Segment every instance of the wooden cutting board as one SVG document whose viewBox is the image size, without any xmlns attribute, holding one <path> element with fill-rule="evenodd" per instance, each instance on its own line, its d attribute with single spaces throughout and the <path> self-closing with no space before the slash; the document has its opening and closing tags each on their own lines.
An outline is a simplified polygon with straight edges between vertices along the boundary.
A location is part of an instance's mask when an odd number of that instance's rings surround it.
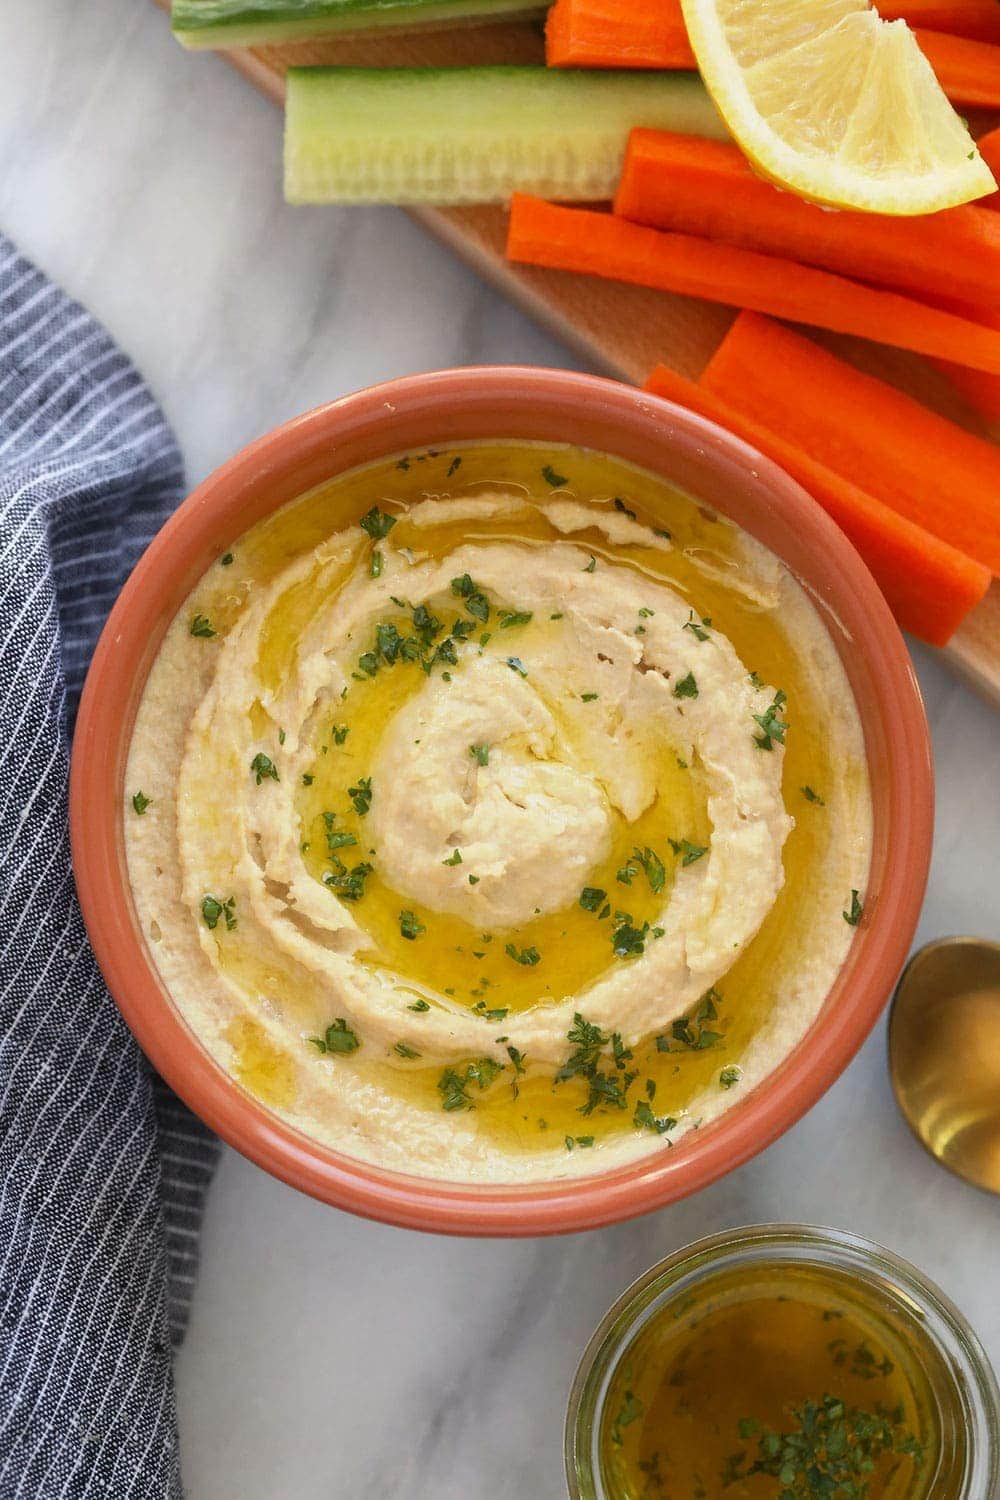
<svg viewBox="0 0 1000 1500">
<path fill-rule="evenodd" d="M 413 216 L 491 282 L 560 338 L 597 372 L 640 384 L 657 362 L 663 361 L 690 378 L 698 377 L 734 315 L 722 306 L 578 275 L 512 265 L 504 257 L 507 212 L 497 207 L 467 207 L 451 209 L 415 209 Z M 277 106 L 284 105 L 284 73 L 290 65 L 345 64 L 363 66 L 447 65 L 539 62 L 545 60 L 541 23 L 521 22 L 392 35 L 386 33 L 255 49 L 240 49 L 220 54 Z M 1000 581 L 995 580 L 989 596 L 971 615 L 942 654 L 974 688 L 1000 708 Z M 918 358 L 859 341 L 830 336 L 823 342 L 872 373 L 890 380 L 947 415 L 968 425 L 968 415 L 944 379 Z M 154 0 L 166 11 L 170 0 Z"/>
</svg>

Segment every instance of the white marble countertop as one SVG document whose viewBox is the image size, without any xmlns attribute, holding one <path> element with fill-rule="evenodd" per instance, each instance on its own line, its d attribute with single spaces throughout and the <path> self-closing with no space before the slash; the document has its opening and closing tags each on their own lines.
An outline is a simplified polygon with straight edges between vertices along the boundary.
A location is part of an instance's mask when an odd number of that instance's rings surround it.
<svg viewBox="0 0 1000 1500">
<path fill-rule="evenodd" d="M 1000 1366 L 1000 1299 L 997 1279 L 1000 1202 L 952 1181 L 922 1153 L 896 1112 L 886 1076 L 884 1026 L 811 1115 L 762 1156 L 695 1199 L 634 1223 L 572 1239 L 505 1243 L 443 1240 L 364 1223 L 303 1198 L 227 1150 L 209 1202 L 200 1290 L 178 1373 L 183 1458 L 189 1500 L 418 1500 L 557 1500 L 562 1495 L 561 1428 L 568 1383 L 585 1339 L 611 1299 L 651 1262 L 691 1238 L 732 1224 L 776 1218 L 831 1223 L 876 1238 L 919 1264 L 963 1307 Z M 0 227 L 102 319 L 139 364 L 176 426 L 192 483 L 258 433 L 312 405 L 380 379 L 431 367 L 489 361 L 571 365 L 567 354 L 395 210 L 290 210 L 280 200 L 280 117 L 218 59 L 183 55 L 149 0 L 45 0 L 45 4 L 0 7 Z M 918 942 L 959 931 L 997 937 L 1000 911 L 1000 720 L 923 650 L 916 659 L 934 731 L 938 779 L 937 848 Z"/>
</svg>

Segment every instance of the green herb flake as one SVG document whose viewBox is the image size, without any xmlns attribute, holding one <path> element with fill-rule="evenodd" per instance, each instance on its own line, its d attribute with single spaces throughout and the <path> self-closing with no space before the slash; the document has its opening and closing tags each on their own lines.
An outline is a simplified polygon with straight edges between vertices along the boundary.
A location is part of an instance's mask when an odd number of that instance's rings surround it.
<svg viewBox="0 0 1000 1500">
<path fill-rule="evenodd" d="M 711 639 L 705 627 L 711 627 L 711 618 L 702 618 L 700 623 L 692 611 L 690 611 L 688 620 L 682 628 L 690 631 L 699 641 L 703 642 Z"/>
<path fill-rule="evenodd" d="M 688 698 L 693 699 L 697 698 L 699 694 L 698 686 L 694 674 L 690 672 L 675 684 L 673 690 L 673 696 L 680 699 Z"/>
<path fill-rule="evenodd" d="M 779 718 L 778 714 L 788 699 L 782 690 L 778 690 L 772 702 L 763 714 L 753 716 L 756 723 L 760 726 L 762 733 L 754 736 L 754 742 L 760 750 L 771 751 L 775 742 L 784 744 L 786 731 L 789 726 L 787 721 Z"/>
<path fill-rule="evenodd" d="M 527 625 L 532 619 L 534 614 L 530 611 L 517 611 L 505 610 L 500 612 L 499 624 L 501 629 L 507 629 Z"/>
<path fill-rule="evenodd" d="M 421 1054 L 415 1049 L 400 1040 L 394 1044 L 393 1049 L 396 1054 L 405 1059 L 411 1060 L 420 1058 Z"/>
<path fill-rule="evenodd" d="M 802 795 L 810 803 L 822 806 L 826 805 L 824 799 L 810 786 L 806 785 L 801 788 Z"/>
<path fill-rule="evenodd" d="M 533 946 L 517 949 L 511 941 L 505 945 L 505 953 L 517 963 L 523 966 L 535 966 L 540 962 L 541 956 L 537 948 Z"/>
<path fill-rule="evenodd" d="M 421 1013 L 425 1013 L 430 1010 L 430 1005 L 425 999 L 419 999 L 406 1008 L 412 1012 Z"/>
<path fill-rule="evenodd" d="M 581 892 L 579 899 L 579 905 L 585 910 L 592 912 L 597 911 L 606 899 L 607 892 L 601 888 L 585 887 Z"/>
<path fill-rule="evenodd" d="M 265 779 L 270 779 L 276 782 L 280 780 L 276 766 L 269 756 L 262 752 L 258 752 L 253 758 L 250 764 L 250 769 L 255 778 L 256 783 L 259 787 Z"/>
<path fill-rule="evenodd" d="M 566 486 L 569 482 L 567 477 L 558 474 L 552 466 L 547 464 L 542 468 L 541 473 L 546 482 L 554 489 Z"/>
<path fill-rule="evenodd" d="M 344 1018 L 337 1018 L 327 1029 L 322 1038 L 309 1038 L 310 1042 L 322 1053 L 341 1055 L 347 1055 L 359 1050 L 360 1042 L 355 1032 L 349 1028 Z"/>
<path fill-rule="evenodd" d="M 658 1135 L 664 1135 L 676 1127 L 678 1122 L 675 1118 L 667 1116 L 658 1118 L 654 1113 L 650 1103 L 646 1100 L 641 1100 L 637 1102 L 633 1116 L 633 1125 L 638 1129 L 647 1129 Z"/>
<path fill-rule="evenodd" d="M 628 518 L 632 520 L 636 520 L 636 512 L 628 507 L 621 498 L 615 497 L 613 501 L 614 509 Z"/>
<path fill-rule="evenodd" d="M 405 909 L 399 912 L 399 925 L 401 934 L 404 939 L 413 941 L 426 931 L 426 927 L 418 920 L 412 910 Z"/>
<path fill-rule="evenodd" d="M 590 702 L 598 700 L 599 696 L 598 692 L 588 692 L 580 695 L 582 702 Z"/>
<path fill-rule="evenodd" d="M 349 733 L 349 726 L 345 725 L 333 725 L 332 732 L 334 743 L 338 746 L 343 745 Z"/>
<path fill-rule="evenodd" d="M 219 921 L 223 919 L 227 931 L 234 931 L 238 924 L 235 910 L 236 904 L 235 896 L 231 896 L 222 901 L 211 895 L 206 895 L 201 901 L 201 910 L 202 918 L 207 928 L 213 931 L 217 928 Z"/>
<path fill-rule="evenodd" d="M 447 470 L 446 477 L 451 478 L 457 471 L 463 461 L 461 456 L 455 456 L 451 461 Z"/>
<path fill-rule="evenodd" d="M 490 745 L 485 743 L 475 744 L 469 746 L 469 753 L 480 766 L 487 766 L 489 762 Z"/>
<path fill-rule="evenodd" d="M 360 778 L 356 786 L 348 788 L 348 795 L 358 816 L 365 816 L 370 810 L 373 792 L 371 777 Z"/>
<path fill-rule="evenodd" d="M 724 1068 L 720 1073 L 719 1078 L 719 1084 L 723 1089 L 728 1090 L 735 1086 L 742 1077 L 742 1069 L 736 1065 Z"/>
<path fill-rule="evenodd" d="M 581 570 L 587 573 L 595 573 L 597 562 L 595 556 L 591 553 L 589 563 Z"/>
<path fill-rule="evenodd" d="M 369 568 L 369 576 L 374 579 L 379 578 L 383 571 L 384 561 L 383 554 L 377 549 L 372 552 Z"/>
<path fill-rule="evenodd" d="M 359 523 L 362 529 L 374 540 L 383 540 L 396 524 L 397 518 L 385 513 L 376 505 L 362 516 Z"/>
<path fill-rule="evenodd" d="M 231 552 L 226 552 L 220 559 L 220 565 L 226 567 L 232 565 L 234 561 L 234 554 Z"/>
<path fill-rule="evenodd" d="M 852 888 L 850 909 L 842 913 L 844 919 L 849 925 L 853 927 L 857 926 L 863 913 L 864 907 L 862 900 L 860 898 L 858 890 Z"/>
<path fill-rule="evenodd" d="M 153 800 L 145 795 L 140 789 L 133 796 L 131 800 L 134 811 L 139 816 L 143 816 Z"/>
<path fill-rule="evenodd" d="M 506 659 L 506 663 L 510 669 L 523 678 L 528 677 L 528 672 L 520 658 L 511 656 Z"/>
<path fill-rule="evenodd" d="M 192 618 L 189 629 L 191 636 L 206 639 L 214 637 L 217 633 L 206 616 L 199 613 Z"/>
<path fill-rule="evenodd" d="M 462 856 L 460 850 L 456 848 L 450 857 L 442 860 L 442 864 L 446 866 L 456 866 L 462 864 Z"/>
<path fill-rule="evenodd" d="M 708 846 L 697 846 L 685 838 L 678 841 L 671 838 L 668 841 L 675 855 L 682 857 L 682 867 L 687 867 L 699 860 L 708 852 Z"/>
<path fill-rule="evenodd" d="M 314 780 L 313 774 L 309 773 L 303 773 L 301 778 L 303 786 L 309 786 L 313 784 Z"/>
</svg>

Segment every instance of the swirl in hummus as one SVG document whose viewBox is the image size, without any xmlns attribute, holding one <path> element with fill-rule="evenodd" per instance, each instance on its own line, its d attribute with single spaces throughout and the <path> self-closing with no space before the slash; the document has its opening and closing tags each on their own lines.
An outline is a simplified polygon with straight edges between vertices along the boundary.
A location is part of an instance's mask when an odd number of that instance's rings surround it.
<svg viewBox="0 0 1000 1500">
<path fill-rule="evenodd" d="M 459 1180 L 523 1180 L 581 1174 L 663 1147 L 739 1098 L 786 1054 L 813 1020 L 850 944 L 868 873 L 870 814 L 860 728 L 843 669 L 818 613 L 777 560 L 743 533 L 639 471 L 587 454 L 502 444 L 420 457 L 435 473 L 405 459 L 347 476 L 257 526 L 204 579 L 170 628 L 146 686 L 131 747 L 126 804 L 126 840 L 138 914 L 168 990 L 210 1050 L 272 1109 L 328 1145 L 387 1166 Z M 331 527 L 338 499 L 354 518 Z"/>
</svg>

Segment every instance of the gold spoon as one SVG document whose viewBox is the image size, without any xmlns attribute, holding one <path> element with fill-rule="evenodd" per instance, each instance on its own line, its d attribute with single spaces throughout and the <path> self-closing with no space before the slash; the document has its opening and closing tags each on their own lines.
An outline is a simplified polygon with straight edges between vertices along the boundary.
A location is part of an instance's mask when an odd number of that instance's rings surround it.
<svg viewBox="0 0 1000 1500">
<path fill-rule="evenodd" d="M 921 1143 L 944 1167 L 978 1187 L 1000 1194 L 1000 944 L 968 938 L 953 938 L 936 941 L 919 950 L 905 968 L 896 989 L 889 1022 L 889 1069 L 894 1091 L 902 1113 Z"/>
</svg>

